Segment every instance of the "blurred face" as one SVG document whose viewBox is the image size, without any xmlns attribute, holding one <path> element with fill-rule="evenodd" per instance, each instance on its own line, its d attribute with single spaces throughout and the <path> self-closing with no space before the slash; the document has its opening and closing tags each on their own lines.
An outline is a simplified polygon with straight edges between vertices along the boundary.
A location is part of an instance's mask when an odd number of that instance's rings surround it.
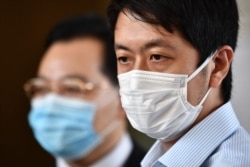
<svg viewBox="0 0 250 167">
<path fill-rule="evenodd" d="M 115 49 L 117 57 L 118 63 L 118 74 L 126 73 L 132 70 L 139 70 L 159 72 L 163 73 L 182 74 L 186 74 L 190 75 L 197 69 L 197 65 L 199 61 L 199 56 L 195 48 L 176 32 L 172 33 L 167 32 L 163 27 L 159 26 L 153 26 L 147 23 L 140 21 L 136 19 L 128 12 L 121 12 L 118 17 L 117 23 L 115 29 Z M 188 101 L 193 105 L 197 105 L 203 97 L 207 91 L 208 87 L 208 79 L 203 71 L 188 83 Z"/>
<path fill-rule="evenodd" d="M 57 42 L 50 47 L 43 58 L 39 67 L 38 72 L 38 77 L 39 79 L 38 84 L 47 86 L 41 86 L 40 90 L 36 90 L 37 93 L 32 96 L 41 96 L 50 92 L 56 93 L 63 96 L 68 96 L 94 102 L 97 106 L 97 110 L 95 118 L 94 126 L 98 133 L 106 127 L 116 118 L 117 112 L 117 108 L 118 103 L 117 92 L 112 88 L 111 84 L 106 76 L 104 76 L 100 69 L 102 60 L 104 55 L 104 47 L 102 43 L 98 40 L 94 38 L 80 38 L 73 40 L 67 41 Z M 110 98 L 104 98 L 108 96 Z"/>
</svg>

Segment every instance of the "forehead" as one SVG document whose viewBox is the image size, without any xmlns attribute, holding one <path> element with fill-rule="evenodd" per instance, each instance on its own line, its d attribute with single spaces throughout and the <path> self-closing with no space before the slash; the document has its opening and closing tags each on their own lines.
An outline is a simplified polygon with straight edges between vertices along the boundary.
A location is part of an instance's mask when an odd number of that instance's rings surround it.
<svg viewBox="0 0 250 167">
<path fill-rule="evenodd" d="M 88 79 L 94 79 L 102 74 L 100 70 L 102 63 L 104 55 L 104 44 L 100 40 L 90 37 L 85 38 L 81 38 L 68 41 L 62 41 L 54 43 L 48 50 L 41 61 L 38 71 L 38 75 L 51 80 L 57 80 L 67 76 L 82 76 Z"/>
<path fill-rule="evenodd" d="M 148 43 L 151 43 L 155 41 L 161 41 L 160 43 L 164 42 L 164 45 L 167 46 L 172 49 L 181 48 L 185 46 L 193 48 L 192 44 L 187 41 L 181 34 L 181 33 L 176 30 L 172 32 L 167 31 L 163 26 L 148 23 L 141 20 L 139 16 L 126 10 L 120 12 L 118 16 L 117 21 L 114 32 L 115 38 L 115 44 L 129 45 L 134 48 L 139 47 L 146 47 L 142 45 L 148 45 Z"/>
<path fill-rule="evenodd" d="M 117 21 L 115 28 L 114 35 L 115 33 L 115 42 L 120 42 L 120 40 L 124 40 L 124 39 L 129 42 L 129 41 L 140 40 L 147 40 L 147 41 L 151 40 L 160 39 L 165 40 L 169 38 L 172 38 L 170 42 L 174 43 L 176 37 L 181 37 L 178 32 L 175 32 L 171 33 L 164 29 L 162 26 L 158 25 L 153 25 L 140 20 L 140 17 L 130 12 L 125 10 L 126 11 L 121 11 L 118 16 Z"/>
</svg>

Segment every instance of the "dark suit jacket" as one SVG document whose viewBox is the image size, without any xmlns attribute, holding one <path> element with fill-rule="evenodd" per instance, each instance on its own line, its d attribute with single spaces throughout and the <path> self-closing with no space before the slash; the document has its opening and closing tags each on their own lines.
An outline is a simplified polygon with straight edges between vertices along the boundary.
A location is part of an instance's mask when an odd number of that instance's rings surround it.
<svg viewBox="0 0 250 167">
<path fill-rule="evenodd" d="M 123 166 L 121 167 L 140 167 L 140 163 L 144 156 L 145 156 L 146 152 L 144 149 L 142 149 L 132 138 L 133 147 L 132 151 L 130 155 Z M 56 167 L 56 163 L 53 164 L 48 166 L 49 167 Z M 119 156 L 118 154 L 117 156 Z"/>
<path fill-rule="evenodd" d="M 146 153 L 146 151 L 141 148 L 134 140 L 132 140 L 133 142 L 133 147 L 132 151 L 130 155 L 123 166 L 124 167 L 140 167 L 140 163 L 145 155 Z"/>
</svg>

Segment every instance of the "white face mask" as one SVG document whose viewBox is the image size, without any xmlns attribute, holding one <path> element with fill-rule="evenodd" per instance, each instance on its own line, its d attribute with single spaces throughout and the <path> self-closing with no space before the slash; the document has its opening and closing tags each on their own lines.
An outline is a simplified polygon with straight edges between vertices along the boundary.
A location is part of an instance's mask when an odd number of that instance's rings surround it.
<svg viewBox="0 0 250 167">
<path fill-rule="evenodd" d="M 188 75 L 172 74 L 135 70 L 122 74 L 118 75 L 118 78 L 120 86 L 120 92 L 122 105 L 132 126 L 139 131 L 153 138 L 165 141 L 171 141 L 179 137 L 187 128 L 191 126 L 198 116 L 202 108 L 202 105 L 209 93 L 210 88 L 198 105 L 194 106 L 187 101 L 187 83 L 192 79 L 209 63 L 213 56 L 211 56 L 194 72 L 188 78 Z"/>
</svg>

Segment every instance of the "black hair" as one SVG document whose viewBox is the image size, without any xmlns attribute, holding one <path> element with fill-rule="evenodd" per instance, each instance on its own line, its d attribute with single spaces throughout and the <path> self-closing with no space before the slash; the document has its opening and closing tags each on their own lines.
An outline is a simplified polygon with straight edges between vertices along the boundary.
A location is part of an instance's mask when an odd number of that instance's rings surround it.
<svg viewBox="0 0 250 167">
<path fill-rule="evenodd" d="M 54 27 L 50 32 L 45 43 L 45 51 L 53 44 L 56 42 L 61 41 L 68 41 L 77 38 L 87 37 L 91 37 L 95 38 L 99 40 L 104 44 L 105 48 L 105 54 L 103 60 L 102 68 L 100 69 L 109 79 L 113 85 L 118 86 L 117 73 L 117 68 L 115 54 L 113 44 L 113 40 L 110 29 L 108 27 L 106 20 L 97 14 L 93 13 L 87 13 L 78 16 L 74 16 L 69 18 L 62 21 L 56 25 Z"/>
<path fill-rule="evenodd" d="M 175 31 L 179 32 L 183 37 L 186 40 L 195 48 L 196 48 L 200 56 L 200 62 L 198 66 L 209 56 L 219 48 L 224 45 L 230 45 L 234 51 L 236 47 L 239 25 L 239 15 L 236 0 L 111 0 L 107 10 L 108 19 L 111 30 L 114 31 L 119 13 L 125 10 L 132 13 L 135 18 L 141 21 L 154 25 L 159 25 L 166 29 L 168 32 L 172 33 Z M 223 81 L 221 90 L 225 103 L 231 98 L 232 80 L 232 70 L 230 65 L 229 72 Z"/>
</svg>

